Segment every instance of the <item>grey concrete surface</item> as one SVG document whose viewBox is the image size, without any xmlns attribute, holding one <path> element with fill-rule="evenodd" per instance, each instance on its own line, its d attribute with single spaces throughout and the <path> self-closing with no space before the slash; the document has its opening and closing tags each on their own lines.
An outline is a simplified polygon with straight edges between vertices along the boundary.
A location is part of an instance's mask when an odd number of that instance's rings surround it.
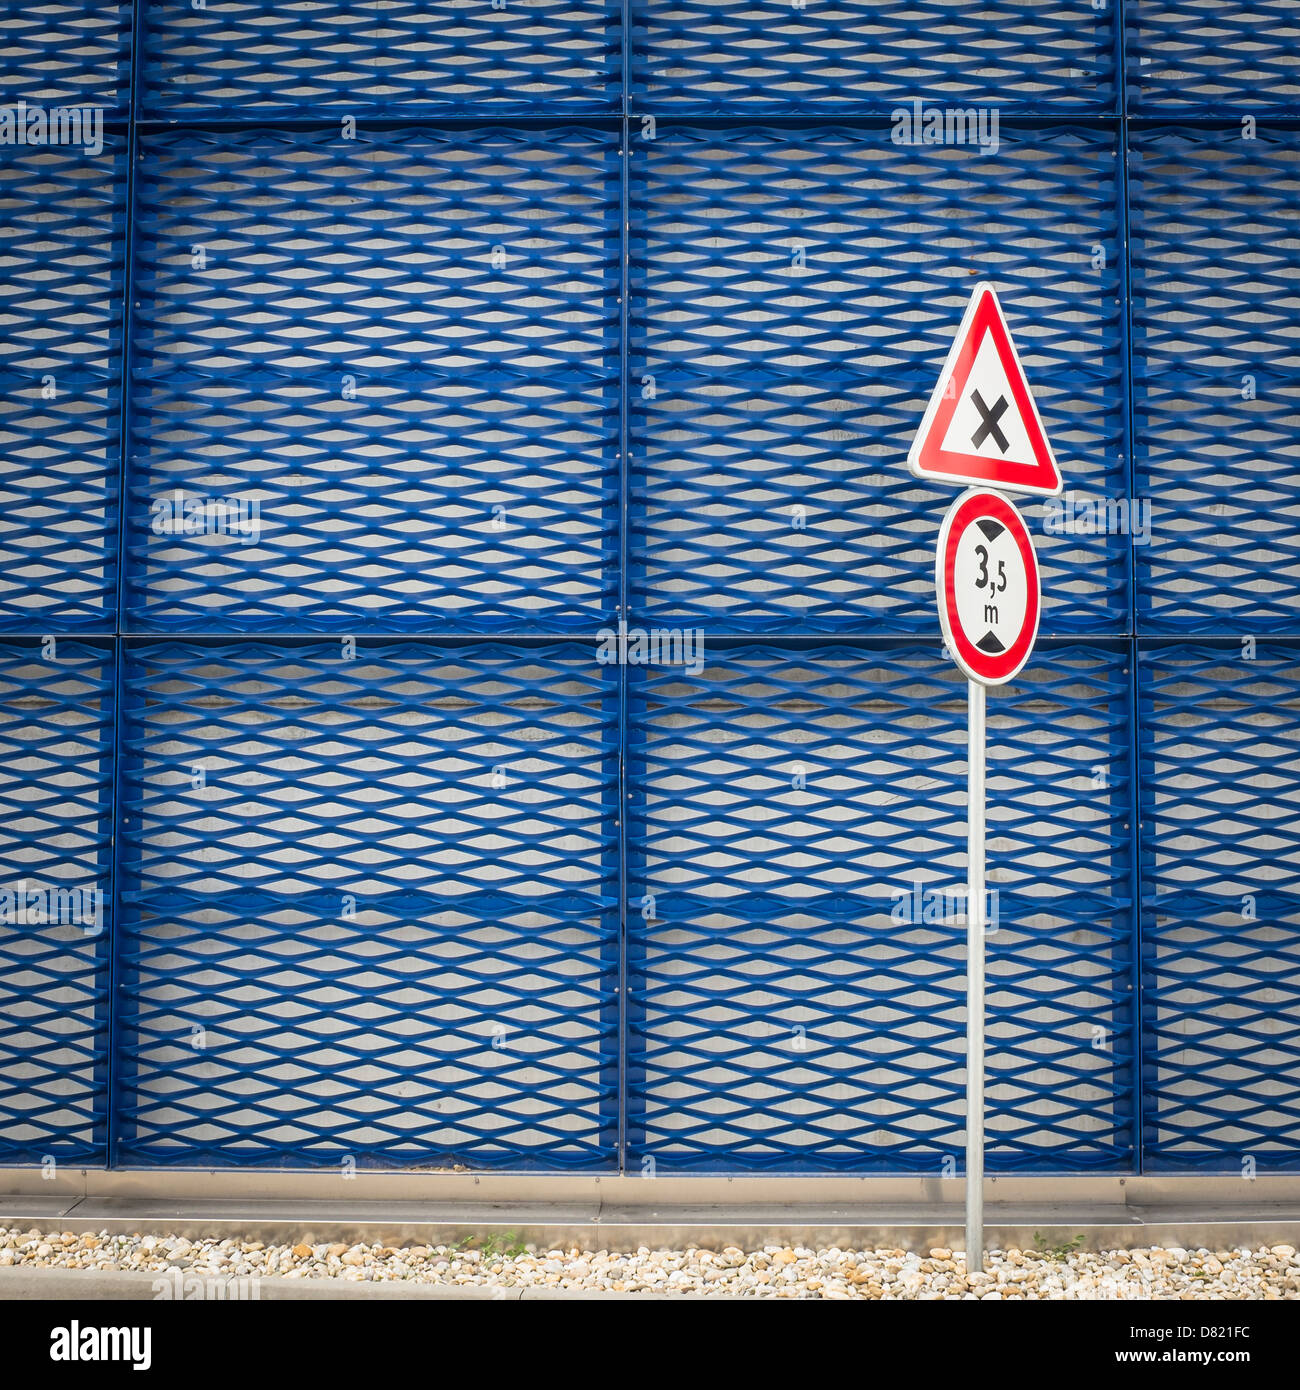
<svg viewBox="0 0 1300 1390">
<path fill-rule="evenodd" d="M 252 1239 L 268 1242 L 442 1244 L 509 1232 L 541 1247 L 576 1245 L 597 1249 L 729 1244 L 752 1248 L 775 1243 L 860 1248 L 885 1245 L 921 1250 L 963 1244 L 962 1180 L 922 1177 L 661 1177 L 365 1172 L 347 1180 L 339 1172 L 115 1171 L 64 1169 L 52 1183 L 31 1169 L 0 1170 L 0 1224 L 11 1227 Z M 1084 1236 L 1087 1248 L 1130 1248 L 1147 1245 L 1224 1246 L 1300 1243 L 1300 1174 L 1244 1180 L 1234 1175 L 1146 1176 L 995 1177 L 986 1184 L 986 1223 L 990 1245 L 1027 1247 L 1036 1235 Z"/>
<path fill-rule="evenodd" d="M 258 1301 L 366 1300 L 371 1301 L 395 1301 L 412 1300 L 493 1302 L 616 1300 L 620 1301 L 693 1300 L 695 1296 L 684 1294 L 615 1293 L 549 1289 L 493 1288 L 471 1285 L 450 1287 L 395 1280 L 379 1282 L 269 1277 L 257 1281 Z M 151 1272 L 0 1268 L 0 1302 L 67 1300 L 115 1301 L 157 1301 L 159 1275 Z M 206 1297 L 218 1302 L 223 1299 L 213 1290 Z"/>
</svg>

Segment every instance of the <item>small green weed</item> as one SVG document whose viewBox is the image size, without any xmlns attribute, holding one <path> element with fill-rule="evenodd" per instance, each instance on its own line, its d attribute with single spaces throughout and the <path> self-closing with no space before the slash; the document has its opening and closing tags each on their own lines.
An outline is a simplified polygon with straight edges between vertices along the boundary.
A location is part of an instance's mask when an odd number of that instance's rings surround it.
<svg viewBox="0 0 1300 1390">
<path fill-rule="evenodd" d="M 1051 1246 L 1041 1232 L 1035 1232 L 1034 1241 L 1035 1252 L 1041 1256 L 1056 1262 L 1064 1262 L 1082 1246 L 1085 1240 L 1085 1236 L 1080 1234 L 1063 1243 Z"/>
</svg>

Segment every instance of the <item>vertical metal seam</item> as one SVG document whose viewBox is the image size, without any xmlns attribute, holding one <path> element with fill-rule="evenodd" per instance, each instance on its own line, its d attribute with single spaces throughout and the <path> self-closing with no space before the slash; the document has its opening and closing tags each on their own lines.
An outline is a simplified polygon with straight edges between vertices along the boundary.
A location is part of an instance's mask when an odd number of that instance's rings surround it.
<svg viewBox="0 0 1300 1390">
<path fill-rule="evenodd" d="M 1136 444 L 1133 375 L 1132 287 L 1129 162 L 1129 100 L 1127 76 L 1127 0 L 1116 0 L 1116 73 L 1118 108 L 1117 156 L 1121 246 L 1120 317 L 1121 361 L 1124 378 L 1124 443 L 1126 459 L 1126 488 L 1131 508 L 1127 551 L 1128 625 L 1128 687 L 1127 696 L 1130 786 L 1128 795 L 1131 917 L 1130 922 L 1130 1054 L 1133 1071 L 1131 1120 L 1134 1174 L 1142 1174 L 1144 1093 L 1143 1080 L 1142 959 L 1143 922 L 1141 861 L 1140 746 L 1138 683 L 1139 660 L 1137 587 L 1138 573 L 1132 511 L 1137 501 Z"/>
<path fill-rule="evenodd" d="M 1130 738 L 1130 791 L 1129 795 L 1132 916 L 1131 1014 L 1133 1038 L 1132 1049 L 1134 1071 L 1133 1094 L 1134 1172 L 1143 1173 L 1143 1143 L 1145 1107 L 1143 1053 L 1142 969 L 1143 917 L 1141 834 L 1142 797 L 1141 792 L 1142 765 L 1139 734 L 1141 713 L 1140 674 L 1141 642 L 1136 636 L 1130 644 L 1128 703 Z"/>
<path fill-rule="evenodd" d="M 127 547 L 128 458 L 131 437 L 132 355 L 134 308 L 134 235 L 136 218 L 137 116 L 141 49 L 141 0 L 132 0 L 127 73 L 126 189 L 123 216 L 123 285 L 120 376 L 119 380 L 119 454 L 116 516 L 117 538 L 114 627 L 112 642 L 113 688 L 113 715 L 108 968 L 108 1036 L 107 1040 L 105 1168 L 116 1167 L 119 1145 L 117 1092 L 120 1079 L 117 1055 L 121 1029 L 121 875 L 123 804 L 122 786 L 125 659 L 124 649 Z"/>
<path fill-rule="evenodd" d="M 620 301 L 618 576 L 617 627 L 630 620 L 629 549 L 628 515 L 630 474 L 629 431 L 630 195 L 630 153 L 631 147 L 630 100 L 632 31 L 631 0 L 621 0 L 621 90 L 619 239 L 621 284 Z M 620 642 L 617 667 L 619 687 L 617 744 L 618 752 L 618 1033 L 617 1046 L 618 1172 L 626 1173 L 628 1136 L 627 1039 L 629 1019 L 628 992 L 628 828 L 631 809 L 627 770 L 628 724 L 627 662 L 622 659 L 625 649 Z"/>
</svg>

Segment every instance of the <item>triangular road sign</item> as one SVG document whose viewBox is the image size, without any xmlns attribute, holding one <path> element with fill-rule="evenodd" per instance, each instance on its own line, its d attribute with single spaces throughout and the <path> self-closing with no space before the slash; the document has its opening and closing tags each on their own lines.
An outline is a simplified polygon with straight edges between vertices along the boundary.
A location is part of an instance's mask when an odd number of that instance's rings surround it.
<svg viewBox="0 0 1300 1390">
<path fill-rule="evenodd" d="M 1059 494 L 1063 481 L 993 286 L 983 281 L 976 286 L 909 455 L 909 468 L 918 477 L 967 485 L 982 484 L 1009 491 L 1048 496 Z"/>
</svg>

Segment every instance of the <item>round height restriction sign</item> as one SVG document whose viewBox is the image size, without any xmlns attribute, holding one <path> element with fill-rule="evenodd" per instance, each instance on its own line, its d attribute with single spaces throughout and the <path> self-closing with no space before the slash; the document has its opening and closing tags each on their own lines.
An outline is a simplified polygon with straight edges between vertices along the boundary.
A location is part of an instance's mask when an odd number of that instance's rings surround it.
<svg viewBox="0 0 1300 1390">
<path fill-rule="evenodd" d="M 1023 667 L 1033 647 L 1039 625 L 1040 579 L 1034 550 L 1024 519 L 1005 497 L 989 491 L 969 491 L 959 498 L 945 517 L 938 539 L 936 582 L 943 635 L 958 664 L 970 679 L 985 685 L 999 685 L 1010 681 Z"/>
</svg>

